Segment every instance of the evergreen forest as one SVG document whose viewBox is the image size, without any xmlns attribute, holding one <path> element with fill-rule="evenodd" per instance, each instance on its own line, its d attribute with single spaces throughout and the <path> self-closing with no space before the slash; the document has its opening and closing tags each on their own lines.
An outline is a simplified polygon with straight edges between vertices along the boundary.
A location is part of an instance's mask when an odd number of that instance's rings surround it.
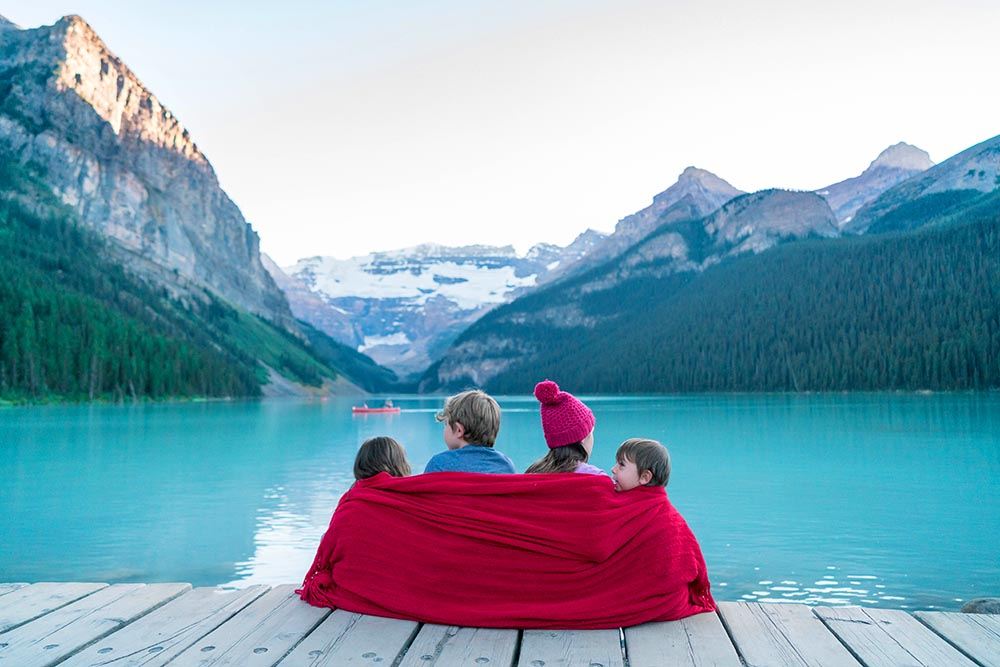
<svg viewBox="0 0 1000 667">
<path fill-rule="evenodd" d="M 237 309 L 206 292 L 181 299 L 128 273 L 103 238 L 77 224 L 72 213 L 50 194 L 42 174 L 0 155 L 0 401 L 161 399 L 175 397 L 256 397 L 269 376 L 265 365 L 304 385 L 317 386 L 342 374 L 368 390 L 377 390 L 395 380 L 393 373 L 309 327 L 302 339 L 256 316 Z"/>
<path fill-rule="evenodd" d="M 1000 190 L 986 195 L 953 194 L 913 204 L 907 210 L 924 224 L 918 229 L 784 244 L 760 254 L 740 256 L 700 273 L 680 273 L 661 278 L 640 277 L 585 295 L 576 305 L 599 325 L 560 330 L 544 319 L 524 314 L 565 305 L 565 287 L 557 285 L 490 313 L 458 341 L 489 333 L 535 351 L 529 360 L 510 367 L 486 384 L 494 392 L 524 393 L 545 376 L 577 391 L 617 393 L 739 391 L 978 390 L 1000 388 Z M 904 211 L 895 211 L 875 229 L 909 230 L 916 224 L 903 222 Z"/>
</svg>

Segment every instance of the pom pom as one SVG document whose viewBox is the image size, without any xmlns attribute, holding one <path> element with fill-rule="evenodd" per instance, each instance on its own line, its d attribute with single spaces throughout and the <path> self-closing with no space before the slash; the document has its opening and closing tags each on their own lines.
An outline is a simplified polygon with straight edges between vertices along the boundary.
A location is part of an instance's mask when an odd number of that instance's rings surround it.
<svg viewBox="0 0 1000 667">
<path fill-rule="evenodd" d="M 549 380 L 544 380 L 536 385 L 534 392 L 535 398 L 543 404 L 553 404 L 557 402 L 557 397 L 560 392 L 558 385 L 554 382 Z"/>
</svg>

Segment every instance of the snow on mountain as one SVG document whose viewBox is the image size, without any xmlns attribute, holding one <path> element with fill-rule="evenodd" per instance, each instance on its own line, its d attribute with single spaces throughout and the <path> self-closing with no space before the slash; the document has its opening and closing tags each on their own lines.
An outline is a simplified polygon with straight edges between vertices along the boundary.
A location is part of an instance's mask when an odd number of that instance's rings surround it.
<svg viewBox="0 0 1000 667">
<path fill-rule="evenodd" d="M 579 252 L 579 242 L 564 249 L 552 244 L 538 244 L 520 257 L 512 247 L 479 246 L 452 247 L 430 244 L 345 259 L 319 256 L 303 259 L 282 271 L 294 284 L 280 282 L 296 314 L 338 340 L 354 347 L 403 375 L 424 370 L 466 327 L 489 310 L 537 286 L 549 272 Z M 332 313 L 342 313 L 352 324 L 348 332 Z M 316 300 L 322 301 L 326 308 L 316 308 Z"/>
<path fill-rule="evenodd" d="M 294 275 L 307 280 L 314 291 L 329 299 L 348 297 L 371 299 L 405 299 L 414 305 L 424 305 L 431 297 L 440 296 L 451 301 L 461 310 L 470 310 L 485 305 L 505 302 L 513 290 L 535 286 L 537 274 L 517 275 L 517 255 L 500 252 L 485 255 L 469 254 L 455 255 L 444 249 L 434 254 L 422 254 L 417 247 L 409 256 L 404 250 L 391 253 L 377 253 L 345 260 L 323 257 L 302 260 L 291 270 Z"/>
</svg>

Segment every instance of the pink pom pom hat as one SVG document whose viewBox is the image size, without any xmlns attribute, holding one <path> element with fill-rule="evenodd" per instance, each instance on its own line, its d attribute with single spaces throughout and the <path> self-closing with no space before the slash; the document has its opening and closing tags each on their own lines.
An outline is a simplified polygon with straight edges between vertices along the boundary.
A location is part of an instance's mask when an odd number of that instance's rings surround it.
<svg viewBox="0 0 1000 667">
<path fill-rule="evenodd" d="M 581 442 L 594 428 L 596 421 L 592 411 L 583 403 L 571 394 L 560 390 L 556 382 L 545 380 L 535 385 L 534 394 L 540 405 L 541 419 L 544 436 L 549 449 Z"/>
</svg>

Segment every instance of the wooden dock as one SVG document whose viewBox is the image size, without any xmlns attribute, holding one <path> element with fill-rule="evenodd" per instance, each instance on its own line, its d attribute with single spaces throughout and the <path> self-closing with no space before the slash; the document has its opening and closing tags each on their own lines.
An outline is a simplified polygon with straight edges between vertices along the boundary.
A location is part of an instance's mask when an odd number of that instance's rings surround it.
<svg viewBox="0 0 1000 667">
<path fill-rule="evenodd" d="M 173 666 L 367 665 L 382 667 L 510 666 L 657 667 L 669 665 L 783 667 L 855 666 L 1000 667 L 1000 616 L 845 607 L 811 607 L 803 605 L 721 602 L 719 614 L 703 614 L 680 621 L 601 631 L 497 630 L 431 625 L 311 607 L 296 598 L 293 585 L 226 590 L 178 584 L 37 583 L 33 584 L 0 584 L 0 664 L 21 667 L 50 665 Z"/>
</svg>

